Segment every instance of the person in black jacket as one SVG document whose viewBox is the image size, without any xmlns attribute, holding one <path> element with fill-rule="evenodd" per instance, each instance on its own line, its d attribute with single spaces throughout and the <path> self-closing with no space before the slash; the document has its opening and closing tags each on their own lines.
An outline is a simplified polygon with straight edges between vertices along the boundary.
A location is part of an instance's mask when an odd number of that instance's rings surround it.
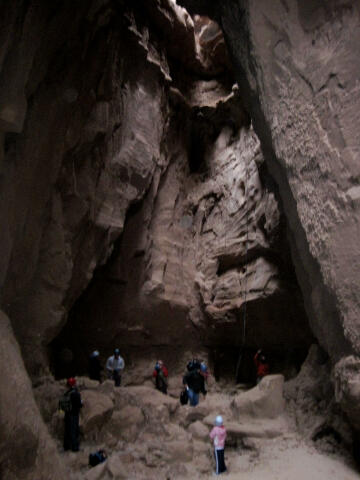
<svg viewBox="0 0 360 480">
<path fill-rule="evenodd" d="M 90 356 L 89 359 L 89 378 L 94 380 L 101 381 L 101 370 L 103 369 L 100 363 L 99 355 L 99 351 L 95 350 Z"/>
<path fill-rule="evenodd" d="M 70 449 L 75 452 L 79 450 L 79 414 L 82 407 L 82 403 L 81 396 L 76 386 L 76 381 L 74 377 L 67 379 L 67 384 L 69 388 L 65 395 L 69 396 L 70 402 L 70 407 L 69 411 L 65 411 L 64 424 L 64 450 L 68 450 Z"/>
<path fill-rule="evenodd" d="M 199 402 L 199 393 L 201 392 L 204 396 L 208 393 L 205 388 L 205 380 L 207 377 L 207 366 L 202 362 L 199 368 L 195 368 L 188 371 L 183 378 L 183 383 L 187 390 L 190 406 L 196 406 Z"/>
</svg>

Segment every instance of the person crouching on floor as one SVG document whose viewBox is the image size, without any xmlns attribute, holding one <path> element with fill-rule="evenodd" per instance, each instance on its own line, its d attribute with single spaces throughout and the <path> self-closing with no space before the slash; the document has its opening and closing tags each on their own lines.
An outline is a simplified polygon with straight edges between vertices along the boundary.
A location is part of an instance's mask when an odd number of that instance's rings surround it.
<svg viewBox="0 0 360 480">
<path fill-rule="evenodd" d="M 226 437 L 227 433 L 225 428 L 223 424 L 223 420 L 222 416 L 218 415 L 215 420 L 215 425 L 210 433 L 210 437 L 214 443 L 214 451 L 216 467 L 215 474 L 218 475 L 225 472 L 227 469 L 225 464 L 224 451 Z"/>
</svg>

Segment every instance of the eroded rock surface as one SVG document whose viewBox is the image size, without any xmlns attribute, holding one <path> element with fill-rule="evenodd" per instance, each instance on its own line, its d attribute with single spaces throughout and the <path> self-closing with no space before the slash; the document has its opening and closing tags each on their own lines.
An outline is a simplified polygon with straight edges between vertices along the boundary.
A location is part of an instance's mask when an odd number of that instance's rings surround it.
<svg viewBox="0 0 360 480">
<path fill-rule="evenodd" d="M 194 12 L 215 16 L 221 24 L 227 40 L 240 88 L 245 92 L 244 101 L 252 117 L 255 131 L 259 136 L 269 170 L 277 182 L 291 232 L 292 251 L 311 326 L 316 336 L 335 362 L 352 352 L 358 354 L 360 349 L 359 332 L 358 256 L 359 216 L 358 202 L 359 152 L 358 138 L 359 122 L 358 107 L 360 99 L 358 81 L 360 64 L 355 46 L 359 38 L 359 4 L 354 1 L 330 2 L 325 5 L 311 1 L 299 2 L 295 0 L 270 2 L 227 1 L 222 3 L 186 0 L 179 2 Z"/>
<path fill-rule="evenodd" d="M 73 368 L 81 368 L 93 347 L 109 353 L 116 343 L 131 356 L 127 366 L 135 370 L 140 348 L 166 347 L 176 372 L 184 362 L 184 351 L 199 352 L 205 346 L 306 348 L 312 339 L 296 277 L 300 279 L 312 330 L 334 361 L 359 350 L 357 281 L 358 187 L 357 145 L 358 61 L 352 46 L 359 35 L 359 11 L 354 2 L 330 3 L 327 8 L 289 0 L 282 2 L 220 2 L 195 2 L 199 13 L 207 13 L 219 19 L 232 54 L 238 85 L 231 69 L 219 28 L 210 18 L 192 17 L 172 0 L 152 1 L 81 1 L 75 6 L 20 0 L 1 6 L 0 62 L 0 220 L 2 227 L 0 268 L 1 306 L 8 314 L 32 378 L 48 368 L 47 350 L 52 340 L 55 364 L 62 358 Z M 90 385 L 88 400 L 99 407 L 89 412 L 83 428 L 102 438 L 101 424 L 113 418 L 115 427 L 103 433 L 108 446 L 118 444 L 116 430 L 130 415 L 137 420 L 126 428 L 122 441 L 136 441 L 151 407 L 139 407 L 129 394 L 127 411 L 122 399 L 105 386 Z M 139 467 L 141 476 L 160 461 L 182 457 L 185 463 L 193 459 L 193 450 L 180 447 L 191 435 L 172 426 L 168 433 L 172 443 L 164 454 L 157 443 Z M 348 406 L 360 394 L 351 374 L 358 368 L 357 357 L 338 363 L 338 398 L 357 427 L 359 411 Z M 135 475 L 137 458 L 129 452 L 111 457 L 105 475 L 115 477 L 123 464 L 129 465 L 124 475 Z M 41 410 L 52 432 L 59 432 L 60 421 L 37 393 Z M 204 438 L 204 425 L 193 425 L 194 445 L 202 452 L 199 465 L 207 473 L 205 449 L 195 443 Z M 14 393 L 26 386 L 35 420 L 42 426 L 25 372 Z M 26 471 L 48 471 L 40 458 L 37 465 L 24 455 Z M 40 425 L 27 442 L 35 448 L 46 436 Z M 175 408 L 162 405 L 156 412 L 166 421 L 176 415 Z M 187 476 L 187 467 L 175 466 L 169 475 Z M 144 372 L 135 372 L 130 382 L 140 385 L 144 380 Z M 190 423 L 203 421 L 207 412 L 199 410 Z M 18 350 L 15 369 L 24 370 Z M 296 275 L 290 257 L 287 234 L 290 238 Z M 5 335 L 4 346 L 13 344 L 12 335 Z M 0 401 L 8 402 L 7 392 L 0 394 Z M 58 386 L 51 385 L 51 393 L 57 396 Z M 283 209 L 291 230 L 285 225 Z"/>
<path fill-rule="evenodd" d="M 39 478 L 38 480 L 71 478 L 71 474 L 60 459 L 54 442 L 48 432 L 33 395 L 32 386 L 26 372 L 18 344 L 13 334 L 9 319 L 4 313 L 0 311 L 0 364 L 4 367 L 0 380 L 0 446 L 1 450 L 0 463 L 0 477 L 6 479 L 11 480 Z M 51 405 L 47 407 L 49 411 L 48 420 L 52 418 L 54 411 Z"/>
</svg>

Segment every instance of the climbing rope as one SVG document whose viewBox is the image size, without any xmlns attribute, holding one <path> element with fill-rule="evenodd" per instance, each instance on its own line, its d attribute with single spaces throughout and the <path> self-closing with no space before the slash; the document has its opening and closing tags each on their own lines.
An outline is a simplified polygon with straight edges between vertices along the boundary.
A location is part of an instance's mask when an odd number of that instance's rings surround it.
<svg viewBox="0 0 360 480">
<path fill-rule="evenodd" d="M 242 339 L 240 345 L 240 349 L 236 367 L 235 381 L 238 382 L 239 378 L 239 373 L 245 345 L 246 335 L 247 309 L 247 274 L 245 274 L 244 281 L 244 289 L 243 298 L 244 310 L 243 308 Z M 247 265 L 248 253 L 249 227 L 248 224 L 248 170 L 248 162 L 245 165 L 245 205 L 246 209 L 245 222 L 246 227 L 245 256 L 245 260 L 244 264 Z"/>
</svg>

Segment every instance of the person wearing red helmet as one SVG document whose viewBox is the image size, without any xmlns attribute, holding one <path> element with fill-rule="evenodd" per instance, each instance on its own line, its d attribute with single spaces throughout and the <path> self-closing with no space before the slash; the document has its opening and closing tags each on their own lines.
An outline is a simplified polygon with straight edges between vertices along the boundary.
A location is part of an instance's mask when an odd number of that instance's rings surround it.
<svg viewBox="0 0 360 480">
<path fill-rule="evenodd" d="M 254 357 L 254 363 L 256 368 L 257 376 L 256 384 L 259 384 L 263 377 L 269 374 L 270 368 L 265 356 L 260 348 L 256 353 Z"/>
<path fill-rule="evenodd" d="M 161 391 L 162 393 L 167 394 L 168 380 L 167 382 L 168 374 L 168 370 L 166 366 L 164 364 L 162 360 L 158 360 L 155 365 L 153 372 L 153 378 L 155 381 L 155 385 L 157 390 Z"/>
<path fill-rule="evenodd" d="M 79 415 L 82 405 L 81 395 L 76 386 L 76 379 L 72 377 L 67 380 L 67 386 L 69 387 L 65 394 L 62 408 L 65 412 L 64 421 L 64 450 L 79 451 Z"/>
</svg>

